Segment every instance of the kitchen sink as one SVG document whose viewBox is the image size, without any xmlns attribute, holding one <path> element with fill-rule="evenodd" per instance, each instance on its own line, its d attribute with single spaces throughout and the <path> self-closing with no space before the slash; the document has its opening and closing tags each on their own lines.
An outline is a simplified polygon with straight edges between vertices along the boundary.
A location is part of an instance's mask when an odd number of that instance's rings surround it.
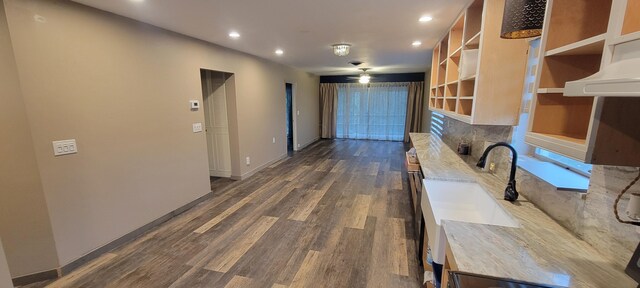
<svg viewBox="0 0 640 288">
<path fill-rule="evenodd" d="M 442 265 L 444 261 L 446 237 L 442 225 L 442 220 L 450 220 L 473 223 L 503 226 L 519 228 L 519 223 L 498 203 L 493 195 L 483 189 L 479 184 L 472 182 L 460 182 L 424 179 L 423 184 L 421 203 L 421 207 L 425 222 L 431 254 L 433 261 Z"/>
</svg>

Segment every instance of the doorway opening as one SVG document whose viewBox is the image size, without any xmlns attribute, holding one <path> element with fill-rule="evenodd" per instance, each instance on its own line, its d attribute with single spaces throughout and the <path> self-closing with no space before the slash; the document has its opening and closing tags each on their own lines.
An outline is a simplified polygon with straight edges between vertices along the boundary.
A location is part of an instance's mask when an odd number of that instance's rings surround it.
<svg viewBox="0 0 640 288">
<path fill-rule="evenodd" d="M 289 83 L 285 83 L 286 99 L 286 134 L 287 152 L 290 157 L 294 151 L 293 122 L 293 84 Z"/>
<path fill-rule="evenodd" d="M 232 168 L 231 159 L 231 154 L 227 100 L 233 90 L 226 86 L 230 85 L 233 86 L 233 83 L 227 83 L 234 74 L 228 73 L 201 69 L 201 75 L 203 99 L 203 111 L 205 115 L 205 130 L 207 145 L 209 168 L 209 172 L 212 182 L 220 177 L 225 178 L 231 177 Z"/>
</svg>

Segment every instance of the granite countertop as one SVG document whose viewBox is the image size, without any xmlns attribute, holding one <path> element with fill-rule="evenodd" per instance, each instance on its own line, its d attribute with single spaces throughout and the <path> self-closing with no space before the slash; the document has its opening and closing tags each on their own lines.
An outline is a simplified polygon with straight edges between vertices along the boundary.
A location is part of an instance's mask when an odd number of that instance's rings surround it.
<svg viewBox="0 0 640 288">
<path fill-rule="evenodd" d="M 460 271 L 567 287 L 637 287 L 636 283 L 624 273 L 623 268 L 615 265 L 599 254 L 597 250 L 568 231 L 521 195 L 518 201 L 511 203 L 502 199 L 507 180 L 476 169 L 470 157 L 458 155 L 436 136 L 426 133 L 410 133 L 411 139 L 416 150 L 425 179 L 457 181 L 474 181 L 493 194 L 498 201 L 520 224 L 521 228 L 513 228 L 443 220 L 443 225 L 451 253 L 454 259 L 454 266 Z M 520 191 L 526 188 L 518 187 Z"/>
</svg>

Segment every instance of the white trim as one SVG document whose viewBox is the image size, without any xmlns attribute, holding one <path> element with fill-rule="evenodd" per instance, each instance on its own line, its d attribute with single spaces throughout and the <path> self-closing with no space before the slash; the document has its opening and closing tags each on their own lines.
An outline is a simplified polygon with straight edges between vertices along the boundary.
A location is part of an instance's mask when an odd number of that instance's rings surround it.
<svg viewBox="0 0 640 288">
<path fill-rule="evenodd" d="M 301 145 L 301 147 L 294 151 L 300 151 L 316 142 L 320 140 L 320 137 L 317 137 L 313 139 L 309 142 L 303 145 Z"/>
<path fill-rule="evenodd" d="M 211 177 L 218 177 L 227 178 L 231 177 L 231 171 L 225 171 L 209 170 L 209 173 Z"/>
<path fill-rule="evenodd" d="M 267 162 L 239 176 L 233 174 L 230 178 L 233 180 L 243 180 L 248 178 L 252 176 L 256 173 L 269 166 L 283 159 L 288 157 L 287 153 L 284 154 L 279 156 L 275 159 Z"/>
</svg>

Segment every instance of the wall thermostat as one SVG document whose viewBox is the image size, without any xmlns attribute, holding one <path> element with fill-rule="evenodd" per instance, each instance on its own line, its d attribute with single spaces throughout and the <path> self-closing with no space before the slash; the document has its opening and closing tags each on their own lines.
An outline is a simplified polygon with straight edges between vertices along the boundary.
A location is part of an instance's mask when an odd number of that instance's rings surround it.
<svg viewBox="0 0 640 288">
<path fill-rule="evenodd" d="M 200 108 L 200 104 L 198 100 L 191 100 L 189 101 L 191 110 L 198 110 Z"/>
</svg>

